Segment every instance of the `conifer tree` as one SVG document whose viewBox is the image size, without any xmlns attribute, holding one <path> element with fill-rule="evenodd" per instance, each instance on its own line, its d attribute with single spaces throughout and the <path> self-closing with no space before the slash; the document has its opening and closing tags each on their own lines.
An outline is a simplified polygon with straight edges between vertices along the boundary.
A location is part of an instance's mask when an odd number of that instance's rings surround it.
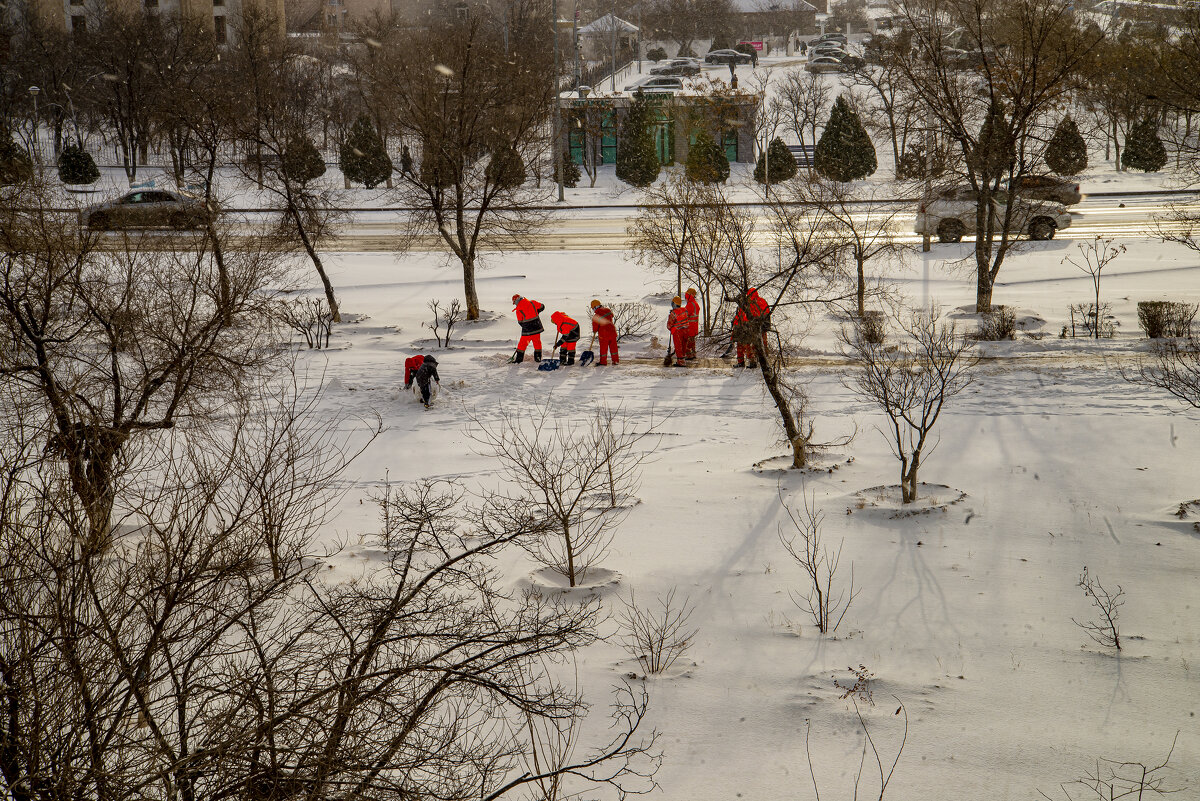
<svg viewBox="0 0 1200 801">
<path fill-rule="evenodd" d="M 59 167 L 58 174 L 63 183 L 69 185 L 85 185 L 93 183 L 100 178 L 100 173 L 94 160 L 86 150 L 74 143 L 68 143 L 63 148 L 59 157 Z"/>
<path fill-rule="evenodd" d="M 581 179 L 581 172 L 579 166 L 571 156 L 569 149 L 563 153 L 563 185 L 567 188 L 575 188 Z"/>
<path fill-rule="evenodd" d="M 501 146 L 492 156 L 485 170 L 486 179 L 495 186 L 504 189 L 514 189 L 522 185 L 526 178 L 526 170 L 520 154 L 510 146 Z"/>
<path fill-rule="evenodd" d="M 766 153 L 759 155 L 754 172 L 754 180 L 761 184 L 766 183 L 767 176 L 771 186 L 788 180 L 797 174 L 797 167 L 795 158 L 782 140 L 777 137 L 770 144 Z"/>
<path fill-rule="evenodd" d="M 1063 176 L 1074 176 L 1080 174 L 1087 166 L 1087 146 L 1072 117 L 1068 115 L 1061 120 L 1048 144 L 1045 156 L 1046 165 L 1053 172 Z"/>
<path fill-rule="evenodd" d="M 326 170 L 324 158 L 313 142 L 308 136 L 301 134 L 290 139 L 286 144 L 282 159 L 282 168 L 288 180 L 302 186 L 322 176 Z"/>
<path fill-rule="evenodd" d="M 1147 118 L 1135 124 L 1126 140 L 1125 149 L 1121 157 L 1121 164 L 1128 169 L 1136 169 L 1148 172 L 1156 172 L 1166 165 L 1168 159 L 1165 148 L 1157 134 L 1157 126 L 1152 119 Z"/>
<path fill-rule="evenodd" d="M 340 155 L 343 173 L 349 181 L 361 183 L 370 189 L 386 181 L 393 168 L 392 162 L 385 149 L 382 140 L 368 115 L 360 115 L 353 125 L 349 135 L 341 148 Z"/>
<path fill-rule="evenodd" d="M 0 185 L 15 184 L 28 180 L 32 175 L 32 162 L 27 152 L 18 144 L 10 138 L 0 135 Z"/>
<path fill-rule="evenodd" d="M 844 182 L 865 178 L 875 172 L 877 165 L 875 149 L 857 114 L 852 109 L 843 96 L 839 96 L 833 106 L 828 123 L 814 150 L 814 167 L 819 174 L 829 179 Z"/>
<path fill-rule="evenodd" d="M 1003 107 L 997 103 L 993 103 L 985 119 L 971 155 L 975 170 L 985 177 L 983 182 L 989 182 L 991 177 L 1004 174 L 1010 169 L 1015 159 L 1015 143 L 1012 139 L 1005 118 Z"/>
<path fill-rule="evenodd" d="M 643 92 L 637 91 L 621 125 L 617 146 L 616 175 L 618 179 L 637 187 L 649 186 L 658 176 L 660 165 L 651 127 L 652 115 L 649 98 Z"/>
<path fill-rule="evenodd" d="M 722 183 L 729 178 L 730 168 L 725 151 L 707 130 L 701 130 L 697 135 L 695 143 L 689 149 L 685 167 L 686 178 L 691 181 L 699 183 Z"/>
</svg>

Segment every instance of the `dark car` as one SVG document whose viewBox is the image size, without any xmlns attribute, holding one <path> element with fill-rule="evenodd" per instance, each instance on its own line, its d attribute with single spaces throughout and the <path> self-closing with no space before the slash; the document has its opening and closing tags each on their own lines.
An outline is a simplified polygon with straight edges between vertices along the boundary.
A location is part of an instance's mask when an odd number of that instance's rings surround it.
<svg viewBox="0 0 1200 801">
<path fill-rule="evenodd" d="M 678 58 L 665 61 L 649 70 L 651 75 L 679 76 L 691 76 L 699 74 L 701 70 L 700 62 L 696 59 L 688 58 Z"/>
<path fill-rule="evenodd" d="M 125 228 L 170 228 L 179 229 L 202 228 L 209 224 L 220 209 L 206 205 L 204 199 L 189 193 L 158 189 L 139 189 L 125 194 L 117 199 L 89 206 L 80 213 L 80 220 L 83 225 L 96 230 L 109 230 Z"/>
<path fill-rule="evenodd" d="M 842 59 L 834 56 L 822 55 L 823 56 L 810 57 L 805 65 L 806 72 L 814 73 L 842 72 L 847 68 Z"/>
<path fill-rule="evenodd" d="M 1036 200 L 1041 200 L 1068 205 L 1074 205 L 1081 201 L 1082 197 L 1079 182 L 1050 175 L 1030 175 L 1020 177 L 1014 180 L 1016 191 L 1019 196 Z"/>
<path fill-rule="evenodd" d="M 704 60 L 706 64 L 750 64 L 754 58 L 749 54 L 730 49 L 720 49 L 710 51 L 705 55 Z"/>
<path fill-rule="evenodd" d="M 814 42 L 816 43 L 829 42 L 836 42 L 846 46 L 848 40 L 847 36 L 841 33 L 831 32 L 820 35 Z"/>
<path fill-rule="evenodd" d="M 629 92 L 639 91 L 654 92 L 674 91 L 683 89 L 683 83 L 681 78 L 669 76 L 649 76 L 624 87 L 624 91 Z"/>
</svg>

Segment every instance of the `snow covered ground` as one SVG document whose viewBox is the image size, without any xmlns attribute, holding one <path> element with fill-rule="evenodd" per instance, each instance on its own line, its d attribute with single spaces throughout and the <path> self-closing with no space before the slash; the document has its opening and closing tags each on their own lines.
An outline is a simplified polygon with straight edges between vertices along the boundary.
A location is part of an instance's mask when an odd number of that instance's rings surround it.
<svg viewBox="0 0 1200 801">
<path fill-rule="evenodd" d="M 679 676 L 648 679 L 652 725 L 663 733 L 662 798 L 695 801 L 814 798 L 806 757 L 806 736 L 823 799 L 849 798 L 864 742 L 853 708 L 834 682 L 853 683 L 848 667 L 867 667 L 874 705 L 859 703 L 887 767 L 900 741 L 897 698 L 907 708 L 910 732 L 886 798 L 905 801 L 1063 797 L 1058 784 L 1082 777 L 1100 757 L 1158 763 L 1179 733 L 1167 782 L 1187 789 L 1175 798 L 1200 798 L 1200 530 L 1172 515 L 1180 502 L 1200 497 L 1200 415 L 1159 394 L 1121 381 L 1115 367 L 1145 346 L 1136 325 L 1136 301 L 1166 297 L 1200 301 L 1200 266 L 1183 248 L 1133 240 L 1104 277 L 1103 292 L 1120 325 L 1113 341 L 1059 340 L 1069 304 L 1089 300 L 1088 278 L 1060 260 L 1076 246 L 1066 241 L 1035 243 L 1004 266 L 994 301 L 1017 306 L 1041 338 L 989 346 L 975 386 L 950 404 L 937 430 L 941 439 L 921 475 L 946 506 L 896 519 L 876 488 L 897 483 L 898 465 L 876 428 L 883 418 L 844 388 L 845 366 L 805 367 L 819 439 L 859 432 L 849 447 L 827 454 L 813 472 L 782 471 L 779 424 L 756 372 L 725 369 L 668 370 L 650 363 L 541 372 L 504 363 L 518 332 L 507 300 L 516 291 L 582 319 L 588 300 L 652 300 L 666 316 L 662 285 L 619 253 L 527 253 L 493 260 L 479 278 L 485 320 L 457 328 L 452 348 L 438 351 L 425 328 L 428 299 L 461 295 L 460 274 L 431 255 L 339 254 L 329 256 L 344 310 L 359 320 L 336 327 L 333 351 L 302 353 L 302 362 L 328 383 L 322 408 L 332 416 L 379 412 L 388 429 L 351 468 L 351 484 L 330 537 L 354 541 L 376 523 L 368 496 L 381 482 L 450 476 L 467 486 L 496 487 L 496 467 L 466 438 L 467 409 L 490 421 L 504 408 L 529 413 L 550 397 L 564 420 L 583 417 L 599 403 L 618 404 L 640 419 L 660 421 L 662 436 L 645 471 L 637 505 L 619 529 L 604 566 L 621 574 L 605 598 L 635 590 L 642 601 L 675 587 L 695 604 L 698 638 Z M 827 543 L 843 543 L 842 576 L 852 567 L 859 594 L 835 636 L 822 636 L 788 596 L 803 583 L 777 538 L 787 519 L 780 502 L 802 506 L 806 494 L 822 510 Z M 965 246 L 936 246 L 930 258 L 890 267 L 898 286 L 915 304 L 934 297 L 950 312 L 971 302 L 973 283 L 948 265 L 968 252 Z M 1107 587 L 1123 586 L 1122 652 L 1104 651 L 1071 621 L 1093 614 L 1076 582 L 1084 566 Z M 601 643 L 578 655 L 580 683 L 596 705 L 590 727 L 603 735 L 607 689 L 632 668 L 618 645 Z M 403 357 L 419 352 L 438 353 L 443 391 L 429 412 L 401 389 Z M 806 344 L 817 354 L 836 355 L 836 320 L 819 319 Z M 516 552 L 500 567 L 513 587 L 522 586 L 536 566 Z M 337 568 L 350 574 L 371 557 L 352 546 Z M 622 349 L 625 356 L 662 355 L 644 340 Z M 862 790 L 871 798 L 874 770 L 869 757 Z"/>
</svg>

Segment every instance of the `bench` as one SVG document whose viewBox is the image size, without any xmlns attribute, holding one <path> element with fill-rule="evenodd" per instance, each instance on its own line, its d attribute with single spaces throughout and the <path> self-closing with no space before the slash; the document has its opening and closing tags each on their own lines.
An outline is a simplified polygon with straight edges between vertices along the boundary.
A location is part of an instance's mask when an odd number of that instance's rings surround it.
<svg viewBox="0 0 1200 801">
<path fill-rule="evenodd" d="M 811 145 L 788 145 L 787 147 L 795 159 L 798 167 L 809 168 L 813 167 L 813 155 L 815 146 Z"/>
</svg>

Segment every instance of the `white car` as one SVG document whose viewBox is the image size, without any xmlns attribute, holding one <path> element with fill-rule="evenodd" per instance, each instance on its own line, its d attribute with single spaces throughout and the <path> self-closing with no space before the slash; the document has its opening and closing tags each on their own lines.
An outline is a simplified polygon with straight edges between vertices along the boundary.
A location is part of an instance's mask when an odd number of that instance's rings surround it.
<svg viewBox="0 0 1200 801">
<path fill-rule="evenodd" d="M 966 235 L 975 234 L 976 212 L 976 191 L 970 187 L 956 187 L 938 193 L 921 201 L 918 207 L 914 232 L 918 234 L 936 236 L 939 242 L 959 242 Z M 1062 204 L 1017 197 L 1014 212 L 1014 230 L 1024 233 L 1034 240 L 1051 240 L 1057 231 L 1071 226 L 1071 216 Z M 1002 193 L 993 197 L 997 215 L 1003 219 L 1006 196 Z"/>
<path fill-rule="evenodd" d="M 624 87 L 624 91 L 628 92 L 632 92 L 640 90 L 648 92 L 679 91 L 683 89 L 683 83 L 681 78 L 668 76 L 653 76 L 644 78 Z"/>
</svg>

